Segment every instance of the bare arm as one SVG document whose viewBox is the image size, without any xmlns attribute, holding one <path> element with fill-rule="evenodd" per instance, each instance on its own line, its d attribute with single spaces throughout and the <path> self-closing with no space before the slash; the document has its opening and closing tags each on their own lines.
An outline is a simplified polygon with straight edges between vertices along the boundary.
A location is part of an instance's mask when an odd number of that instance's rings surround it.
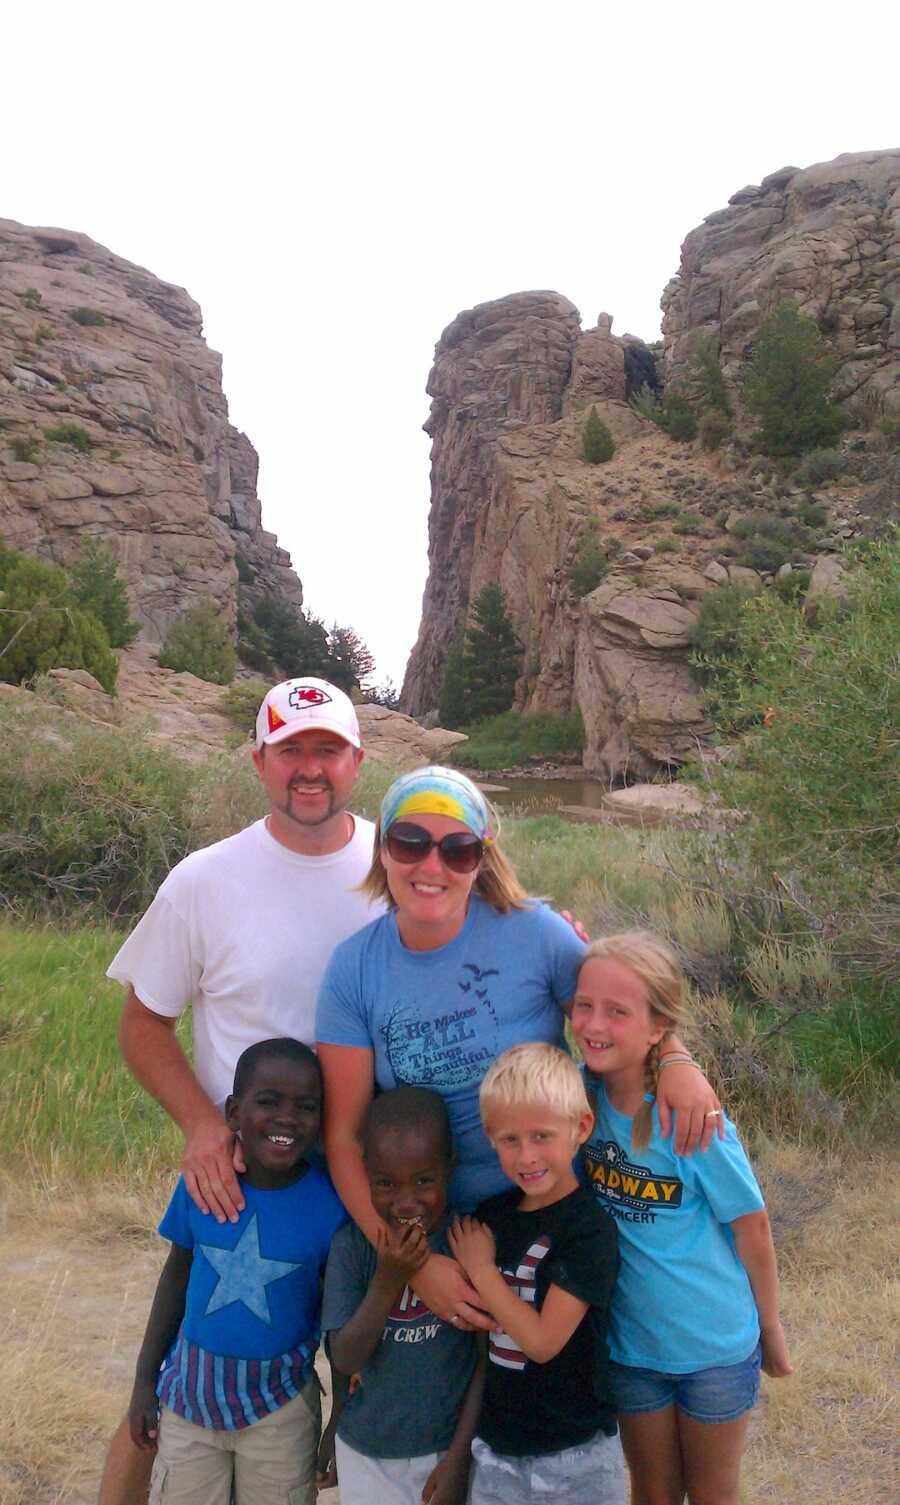
<svg viewBox="0 0 900 1505">
<path fill-rule="evenodd" d="M 768 1215 L 764 1209 L 734 1220 L 731 1224 L 738 1256 L 747 1272 L 759 1314 L 764 1370 L 770 1377 L 785 1377 L 793 1373 L 779 1311 L 777 1264 Z"/>
<path fill-rule="evenodd" d="M 513 1292 L 494 1263 L 495 1241 L 490 1230 L 473 1218 L 465 1217 L 454 1221 L 449 1234 L 451 1248 L 494 1318 L 517 1344 L 526 1357 L 538 1363 L 545 1363 L 556 1356 L 569 1340 L 587 1312 L 589 1303 L 554 1285 L 550 1285 L 541 1310 L 523 1301 Z"/>
<path fill-rule="evenodd" d="M 318 1043 L 317 1052 L 323 1075 L 324 1097 L 323 1136 L 329 1170 L 335 1188 L 353 1220 L 373 1246 L 377 1245 L 378 1230 L 384 1227 L 372 1204 L 362 1153 L 362 1137 L 365 1120 L 374 1095 L 374 1050 L 367 1048 Z"/>
<path fill-rule="evenodd" d="M 479 1333 L 477 1340 L 479 1347 L 479 1356 L 459 1416 L 453 1438 L 447 1452 L 434 1469 L 425 1484 L 422 1495 L 423 1505 L 463 1505 L 467 1498 L 469 1473 L 471 1461 L 471 1445 L 480 1414 L 486 1377 L 487 1355 L 487 1338 Z"/>
<path fill-rule="evenodd" d="M 374 1093 L 374 1051 L 369 1048 L 318 1043 L 317 1051 L 323 1074 L 325 1103 L 323 1136 L 331 1179 L 349 1214 L 375 1248 L 383 1225 L 373 1207 L 362 1155 L 362 1130 Z M 444 1320 L 460 1319 L 459 1325 L 489 1328 L 492 1322 L 471 1303 L 478 1301 L 476 1293 L 455 1262 L 442 1255 L 432 1254 L 410 1283 L 428 1307 Z"/>
<path fill-rule="evenodd" d="M 179 1125 L 187 1139 L 181 1167 L 189 1194 L 204 1213 L 212 1212 L 219 1222 L 236 1221 L 245 1204 L 233 1165 L 234 1135 L 198 1082 L 175 1035 L 176 1020 L 156 1013 L 140 1001 L 133 988 L 129 988 L 119 1025 L 119 1044 L 123 1057 L 137 1080 Z"/>
<path fill-rule="evenodd" d="M 390 1310 L 413 1273 L 426 1261 L 429 1252 L 426 1236 L 420 1227 L 410 1225 L 399 1235 L 386 1231 L 379 1234 L 378 1257 L 375 1273 L 357 1310 L 344 1326 L 329 1336 L 329 1353 L 335 1367 L 344 1374 L 351 1375 L 363 1368 L 380 1342 Z"/>
<path fill-rule="evenodd" d="M 191 1251 L 173 1243 L 160 1276 L 137 1363 L 134 1385 L 128 1413 L 129 1427 L 133 1443 L 140 1448 L 148 1448 L 154 1444 L 158 1434 L 158 1407 L 155 1387 L 162 1362 L 177 1334 L 184 1314 L 187 1286 L 193 1258 Z"/>
<path fill-rule="evenodd" d="M 671 1132 L 673 1111 L 676 1124 L 675 1152 L 680 1155 L 691 1155 L 696 1149 L 706 1150 L 717 1133 L 721 1140 L 725 1137 L 724 1117 L 719 1099 L 699 1065 L 672 1064 L 659 1074 L 657 1082 L 657 1106 L 662 1137 L 667 1138 Z M 666 1034 L 661 1046 L 661 1059 L 668 1054 L 691 1054 L 675 1034 Z"/>
</svg>

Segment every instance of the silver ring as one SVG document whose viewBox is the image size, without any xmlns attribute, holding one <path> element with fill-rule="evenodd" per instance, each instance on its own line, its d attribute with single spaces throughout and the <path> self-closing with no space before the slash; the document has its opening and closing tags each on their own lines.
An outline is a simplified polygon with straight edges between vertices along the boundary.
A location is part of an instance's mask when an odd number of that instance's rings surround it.
<svg viewBox="0 0 900 1505">
<path fill-rule="evenodd" d="M 451 1324 L 455 1324 L 460 1320 L 457 1313 L 450 1318 Z"/>
<path fill-rule="evenodd" d="M 722 1115 L 722 1111 L 720 1108 L 715 1110 L 710 1110 L 704 1114 L 705 1118 L 713 1117 L 717 1117 Z"/>
</svg>

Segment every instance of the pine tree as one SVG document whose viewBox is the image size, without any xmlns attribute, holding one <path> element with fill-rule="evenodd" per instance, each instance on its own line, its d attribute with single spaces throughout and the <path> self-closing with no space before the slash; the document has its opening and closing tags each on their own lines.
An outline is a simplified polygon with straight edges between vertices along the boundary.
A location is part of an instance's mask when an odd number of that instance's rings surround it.
<svg viewBox="0 0 900 1505">
<path fill-rule="evenodd" d="M 73 597 L 84 609 L 91 612 L 102 624 L 112 647 L 126 647 L 140 632 L 139 624 L 130 619 L 126 584 L 118 573 L 117 559 L 108 545 L 95 538 L 88 538 L 82 545 L 79 555 L 69 569 Z"/>
<path fill-rule="evenodd" d="M 514 632 L 502 591 L 498 584 L 490 584 L 481 591 L 471 610 L 470 624 L 466 632 L 463 660 L 464 685 L 469 719 L 476 721 L 504 712 L 512 706 L 516 680 L 520 671 L 523 654 L 522 645 Z"/>
<path fill-rule="evenodd" d="M 792 303 L 783 303 L 763 322 L 756 338 L 752 360 L 742 395 L 746 405 L 760 420 L 760 438 L 765 452 L 773 457 L 796 455 L 833 442 L 843 426 L 842 410 L 828 398 L 829 386 L 838 364 L 814 322 L 803 315 Z"/>
<path fill-rule="evenodd" d="M 237 665 L 237 658 L 226 623 L 212 601 L 204 600 L 179 617 L 170 628 L 158 657 L 160 667 L 190 673 L 211 683 L 226 684 L 233 678 Z"/>
<path fill-rule="evenodd" d="M 365 682 L 370 679 L 375 669 L 375 659 L 359 635 L 351 628 L 334 625 L 329 635 L 329 651 L 331 662 L 329 677 L 347 692 L 354 688 L 366 689 Z"/>
<path fill-rule="evenodd" d="M 455 636 L 446 660 L 439 701 L 438 711 L 441 727 L 456 729 L 468 722 L 468 703 L 466 690 L 464 664 L 464 633 L 460 630 Z"/>
<path fill-rule="evenodd" d="M 609 429 L 599 416 L 595 406 L 592 406 L 583 431 L 583 457 L 588 464 L 596 464 L 609 461 L 615 453 L 615 443 Z"/>
<path fill-rule="evenodd" d="M 719 359 L 719 343 L 714 333 L 699 336 L 692 349 L 689 368 L 688 383 L 691 396 L 701 409 L 712 409 L 727 418 L 732 416 L 732 408 Z"/>
</svg>

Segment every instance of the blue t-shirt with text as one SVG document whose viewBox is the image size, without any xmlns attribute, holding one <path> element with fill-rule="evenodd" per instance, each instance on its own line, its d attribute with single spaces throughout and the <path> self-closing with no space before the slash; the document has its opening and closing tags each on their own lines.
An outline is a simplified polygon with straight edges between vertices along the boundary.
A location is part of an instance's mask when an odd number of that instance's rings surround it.
<svg viewBox="0 0 900 1505">
<path fill-rule="evenodd" d="M 461 934 L 444 946 L 425 952 L 408 951 L 400 939 L 395 912 L 380 918 L 337 947 L 323 981 L 318 1004 L 316 1033 L 318 1042 L 374 1049 L 376 1082 L 380 1090 L 413 1084 L 437 1091 L 447 1103 L 459 1167 L 450 1186 L 452 1205 L 469 1212 L 483 1199 L 509 1187 L 480 1122 L 478 1088 L 489 1066 L 509 1047 L 532 1040 L 564 1045 L 561 1004 L 573 996 L 585 948 L 568 923 L 543 903 L 501 914 L 473 893 Z"/>
<path fill-rule="evenodd" d="M 741 1362 L 752 1353 L 759 1339 L 758 1315 L 748 1276 L 737 1255 L 730 1222 L 764 1208 L 762 1195 L 732 1123 L 726 1119 L 726 1138 L 689 1157 L 676 1155 L 672 1137 L 663 1141 L 655 1105 L 650 1143 L 642 1151 L 630 1149 L 632 1120 L 609 1105 L 602 1079 L 585 1074 L 592 1103 L 596 1093 L 596 1123 L 582 1151 L 584 1178 L 615 1221 L 619 1235 L 620 1268 L 611 1306 L 609 1337 L 611 1357 L 620 1364 L 678 1374 Z"/>
</svg>

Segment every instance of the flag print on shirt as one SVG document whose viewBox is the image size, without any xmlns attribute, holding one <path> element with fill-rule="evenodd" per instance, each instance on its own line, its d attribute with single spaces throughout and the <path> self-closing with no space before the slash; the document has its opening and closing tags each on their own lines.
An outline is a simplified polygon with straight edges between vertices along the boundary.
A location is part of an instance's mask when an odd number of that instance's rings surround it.
<svg viewBox="0 0 900 1505">
<path fill-rule="evenodd" d="M 504 1280 L 519 1299 L 533 1305 L 536 1299 L 536 1276 L 538 1267 L 549 1251 L 552 1242 L 547 1235 L 542 1235 L 531 1244 L 518 1266 L 514 1275 L 511 1271 L 501 1270 Z M 508 1369 L 523 1371 L 528 1361 L 525 1355 L 506 1332 L 490 1333 L 489 1344 L 489 1355 L 491 1362 Z"/>
</svg>

